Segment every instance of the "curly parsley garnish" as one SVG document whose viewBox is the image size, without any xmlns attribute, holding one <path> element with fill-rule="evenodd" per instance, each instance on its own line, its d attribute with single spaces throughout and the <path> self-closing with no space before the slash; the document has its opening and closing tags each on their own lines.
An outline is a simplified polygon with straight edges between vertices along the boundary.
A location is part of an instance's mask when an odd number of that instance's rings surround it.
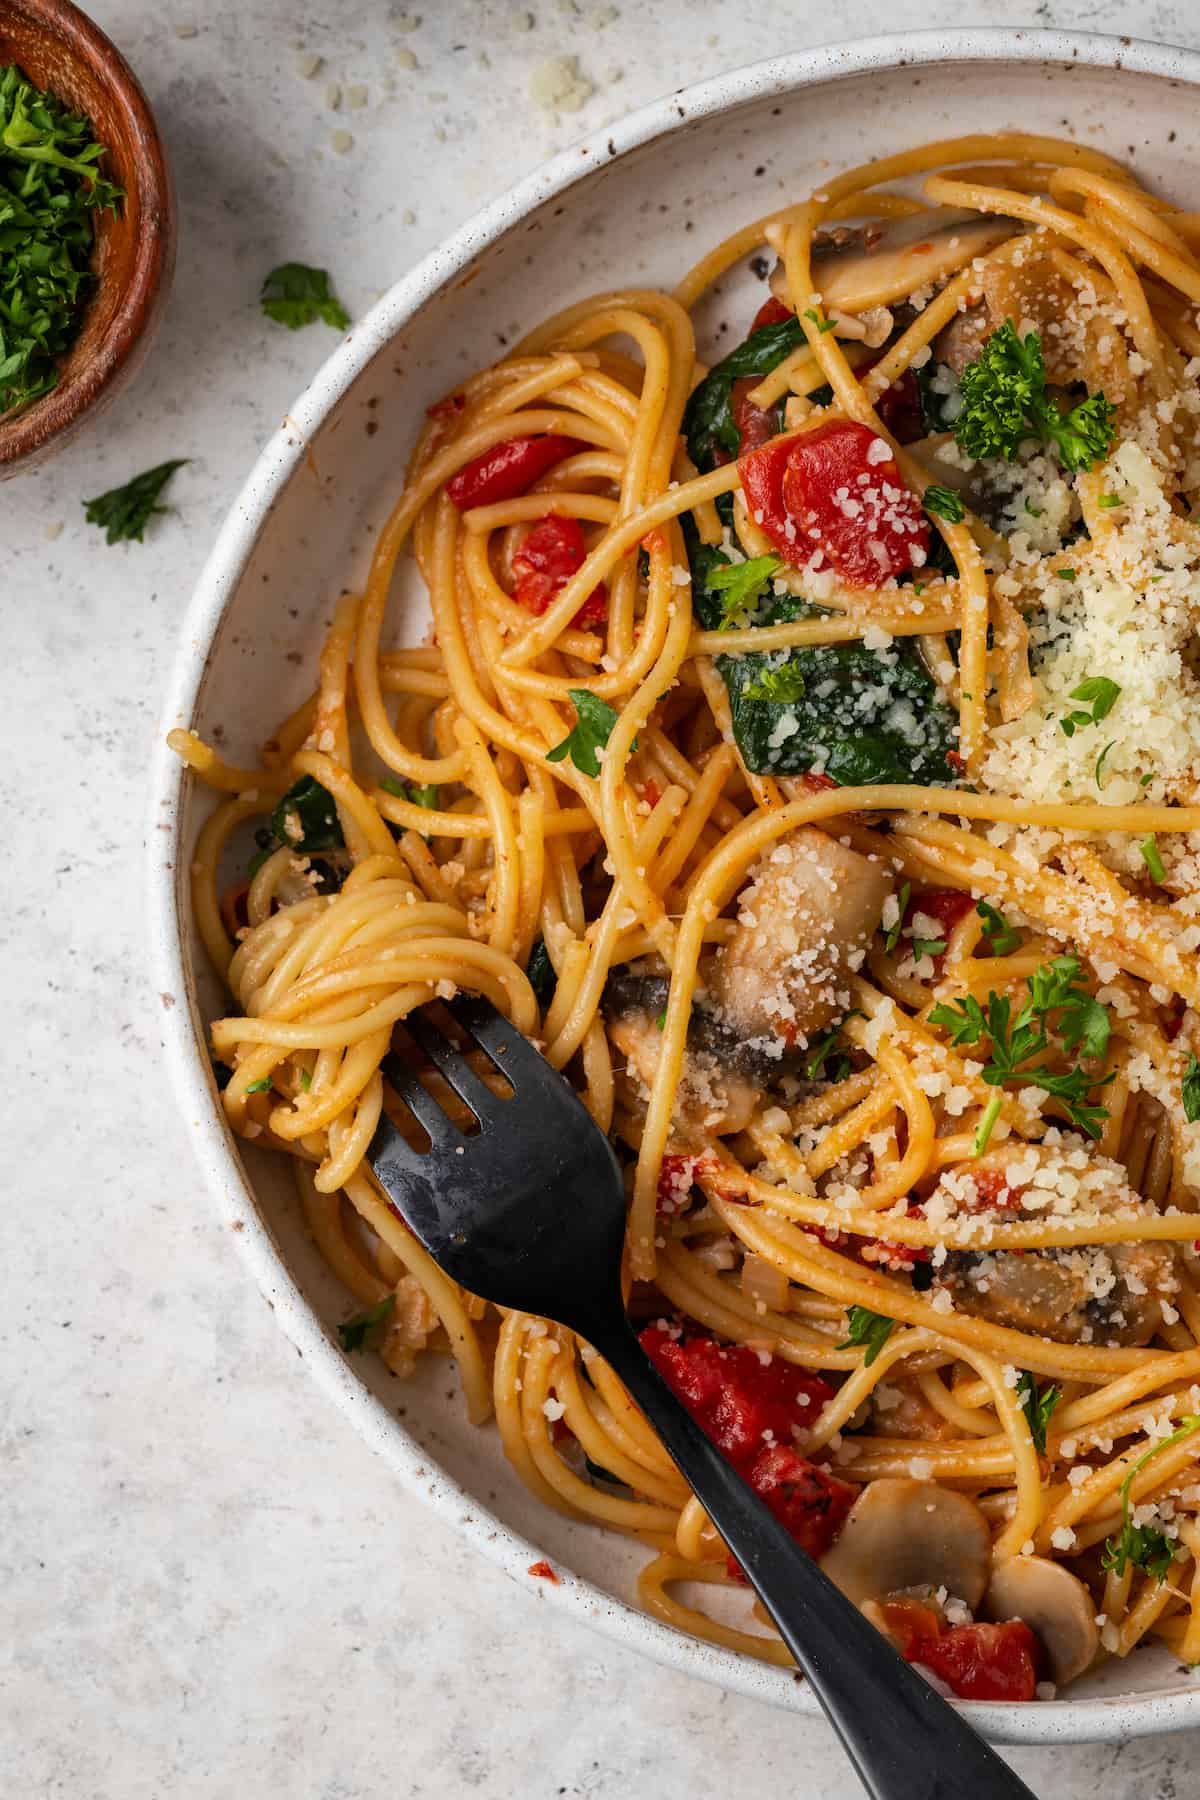
<svg viewBox="0 0 1200 1800">
<path fill-rule="evenodd" d="M 1030 1061 L 1051 1048 L 1051 1031 L 1066 1051 L 1077 1052 L 1087 1060 L 1104 1056 L 1111 1032 L 1107 1009 L 1086 990 L 1074 984 L 1082 968 L 1076 957 L 1062 956 L 1034 971 L 1027 980 L 1028 1000 L 1013 1020 L 1011 999 L 990 991 L 985 1008 L 972 994 L 952 1003 L 939 1003 L 929 1014 L 930 1023 L 946 1027 L 954 1047 L 988 1038 L 991 1056 L 981 1073 L 984 1081 L 995 1087 L 1011 1082 L 1036 1085 L 1062 1102 L 1072 1123 L 1094 1139 L 1100 1137 L 1107 1110 L 1088 1101 L 1089 1092 L 1112 1081 L 1112 1074 L 1097 1078 L 1078 1065 L 1062 1072 Z M 1051 1027 L 1049 1014 L 1057 1013 L 1057 1023 Z"/>
<path fill-rule="evenodd" d="M 332 290 L 328 271 L 291 261 L 274 269 L 264 278 L 260 298 L 263 313 L 294 331 L 319 320 L 338 330 L 346 330 L 351 323 L 349 315 Z"/>
<path fill-rule="evenodd" d="M 1064 413 L 1046 392 L 1046 376 L 1040 336 L 1033 331 L 1022 339 L 1011 320 L 1006 320 L 988 339 L 979 358 L 964 369 L 960 385 L 962 405 L 953 427 L 958 445 L 975 459 L 998 457 L 1012 462 L 1022 442 L 1040 440 L 1054 446 L 1066 470 L 1089 469 L 1107 454 L 1114 437 L 1116 410 L 1099 391 Z"/>
</svg>

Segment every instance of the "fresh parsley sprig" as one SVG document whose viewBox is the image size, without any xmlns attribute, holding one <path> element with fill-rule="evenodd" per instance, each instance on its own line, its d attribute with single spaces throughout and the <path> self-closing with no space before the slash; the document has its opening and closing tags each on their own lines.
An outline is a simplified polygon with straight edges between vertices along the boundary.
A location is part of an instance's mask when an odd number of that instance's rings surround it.
<svg viewBox="0 0 1200 1800">
<path fill-rule="evenodd" d="M 748 610 L 760 597 L 770 581 L 782 565 L 781 559 L 772 553 L 737 563 L 715 567 L 707 576 L 707 589 L 720 595 L 721 617 L 718 629 L 727 630 L 732 628 L 737 617 Z"/>
<path fill-rule="evenodd" d="M 1028 1370 L 1022 1370 L 1019 1374 L 1016 1390 L 1017 1397 L 1028 1422 L 1035 1449 L 1039 1455 L 1045 1455 L 1048 1422 L 1063 1397 L 1061 1387 L 1056 1384 L 1049 1384 L 1039 1390 L 1035 1377 Z"/>
<path fill-rule="evenodd" d="M 866 1345 L 866 1353 L 863 1360 L 863 1367 L 870 1367 L 883 1348 L 896 1322 L 893 1318 L 878 1314 L 866 1308 L 855 1305 L 849 1308 L 847 1315 L 848 1337 L 835 1347 L 841 1349 Z"/>
<path fill-rule="evenodd" d="M 1071 472 L 1090 468 L 1107 454 L 1114 437 L 1116 410 L 1099 391 L 1064 413 L 1046 392 L 1046 375 L 1040 335 L 1033 331 L 1022 338 L 1009 318 L 989 338 L 978 358 L 964 369 L 960 385 L 962 405 L 953 427 L 958 445 L 973 458 L 999 457 L 1012 462 L 1023 442 L 1036 439 L 1054 445 L 1064 466 Z"/>
<path fill-rule="evenodd" d="M 794 704 L 804 697 L 807 687 L 804 675 L 796 662 L 788 661 L 777 667 L 764 669 L 757 679 L 744 689 L 744 698 L 748 700 L 773 702 L 779 704 Z"/>
<path fill-rule="evenodd" d="M 1160 1583 L 1165 1579 L 1174 1559 L 1174 1545 L 1164 1532 L 1152 1524 L 1136 1525 L 1132 1522 L 1132 1485 L 1140 1471 L 1162 1451 L 1200 1431 L 1200 1414 L 1184 1415 L 1177 1429 L 1144 1452 L 1129 1468 L 1119 1488 L 1122 1505 L 1122 1529 L 1117 1537 L 1106 1540 L 1101 1562 L 1103 1568 L 1122 1576 L 1129 1564 L 1141 1569 Z"/>
<path fill-rule="evenodd" d="M 1077 958 L 1063 955 L 1034 971 L 1027 980 L 1027 1000 L 1014 1019 L 1010 997 L 990 991 L 985 1007 L 971 994 L 958 1001 L 940 1003 L 929 1012 L 930 1023 L 946 1027 L 954 1047 L 988 1038 L 991 1056 L 981 1075 L 993 1087 L 1012 1082 L 1035 1084 L 1062 1101 L 1072 1123 L 1091 1137 L 1100 1137 L 1107 1110 L 1088 1101 L 1087 1094 L 1113 1080 L 1112 1073 L 1098 1079 L 1078 1065 L 1063 1072 L 1031 1061 L 1051 1049 L 1050 1013 L 1058 1014 L 1054 1032 L 1064 1048 L 1090 1060 L 1104 1056 L 1112 1029 L 1106 1008 L 1075 981 L 1082 968 Z"/>
<path fill-rule="evenodd" d="M 574 727 L 562 741 L 547 752 L 547 761 L 561 762 L 569 755 L 576 768 L 593 779 L 599 775 L 600 767 L 598 752 L 606 746 L 619 714 L 602 699 L 585 689 L 568 689 L 568 696 L 576 708 L 577 718 Z M 637 738 L 630 749 L 637 749 Z"/>
<path fill-rule="evenodd" d="M 319 320 L 338 330 L 348 330 L 351 318 L 334 293 L 328 271 L 295 262 L 278 265 L 264 278 L 260 296 L 261 309 L 269 317 L 294 331 Z"/>
<path fill-rule="evenodd" d="M 976 902 L 976 912 L 984 922 L 984 933 L 995 956 L 1003 956 L 1019 948 L 1022 941 L 1019 932 L 1009 925 L 1003 916 L 993 905 L 982 899 Z"/>
<path fill-rule="evenodd" d="M 144 541 L 144 528 L 152 516 L 170 510 L 159 503 L 160 497 L 175 471 L 190 459 L 175 459 L 142 472 L 123 485 L 84 502 L 86 520 L 105 529 L 107 543 L 111 545 L 120 541 Z"/>
<path fill-rule="evenodd" d="M 1060 728 L 1068 738 L 1073 737 L 1075 730 L 1099 723 L 1111 712 L 1121 692 L 1121 686 L 1107 677 L 1092 677 L 1086 679 L 1070 692 L 1069 698 L 1086 703 L 1083 708 L 1062 716 L 1059 721 Z"/>
</svg>

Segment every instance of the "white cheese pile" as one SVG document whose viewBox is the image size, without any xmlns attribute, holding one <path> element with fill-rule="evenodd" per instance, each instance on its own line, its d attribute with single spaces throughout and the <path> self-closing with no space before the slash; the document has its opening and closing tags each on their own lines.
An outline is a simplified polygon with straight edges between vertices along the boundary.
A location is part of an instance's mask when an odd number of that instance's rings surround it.
<svg viewBox="0 0 1200 1800">
<path fill-rule="evenodd" d="M 1192 666 L 1200 608 L 1200 536 L 1173 514 L 1153 465 L 1139 445 L 1127 440 L 1114 453 L 1101 478 L 1104 495 L 1114 497 L 1112 541 L 1080 544 L 1053 560 L 1058 568 L 1067 563 L 1075 578 L 1063 578 L 1047 563 L 1035 580 L 1045 610 L 1030 617 L 1034 703 L 1020 719 L 996 728 L 981 771 L 984 787 L 1035 802 L 1089 801 L 1110 805 L 1190 799 L 1200 790 L 1200 680 Z M 1066 736 L 1059 721 L 1082 706 L 1071 693 L 1093 676 L 1116 682 L 1121 691 L 1107 716 Z M 1029 570 L 997 576 L 998 593 L 1029 592 Z"/>
</svg>

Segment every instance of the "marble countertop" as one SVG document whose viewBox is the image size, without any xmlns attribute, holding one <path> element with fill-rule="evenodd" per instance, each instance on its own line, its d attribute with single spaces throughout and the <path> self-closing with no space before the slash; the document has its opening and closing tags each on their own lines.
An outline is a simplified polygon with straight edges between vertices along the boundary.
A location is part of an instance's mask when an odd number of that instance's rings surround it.
<svg viewBox="0 0 1200 1800">
<path fill-rule="evenodd" d="M 0 1579 L 6 1630 L 0 1671 L 0 1759 L 6 1794 L 79 1800 L 374 1800 L 374 1796 L 698 1800 L 729 1792 L 835 1800 L 858 1792 L 828 1731 L 643 1662 L 520 1593 L 397 1486 L 310 1381 L 213 1217 L 161 1067 L 157 996 L 147 990 L 142 926 L 144 777 L 175 638 L 200 562 L 261 441 L 329 348 L 318 327 L 291 335 L 261 318 L 254 297 L 261 271 L 289 258 L 329 267 L 350 310 L 359 311 L 463 217 L 572 137 L 676 85 L 783 48 L 923 24 L 1043 22 L 1200 43 L 1200 19 L 1187 0 L 958 1 L 812 0 L 498 0 L 339 0 L 323 7 L 268 0 L 91 0 L 91 10 L 135 64 L 163 125 L 178 176 L 182 224 L 179 269 L 166 321 L 141 378 L 91 432 L 47 467 L 0 487 L 8 669 L 0 726 L 7 901 L 0 938 L 7 1157 L 0 1380 Z M 1032 1787 L 1055 1800 L 1169 1800 L 1195 1791 L 1196 1736 L 1009 1754 Z M 144 545 L 105 546 L 80 503 L 152 463 L 189 456 Z M 578 58 L 557 117 L 530 105 L 532 71 L 560 55 Z"/>
</svg>

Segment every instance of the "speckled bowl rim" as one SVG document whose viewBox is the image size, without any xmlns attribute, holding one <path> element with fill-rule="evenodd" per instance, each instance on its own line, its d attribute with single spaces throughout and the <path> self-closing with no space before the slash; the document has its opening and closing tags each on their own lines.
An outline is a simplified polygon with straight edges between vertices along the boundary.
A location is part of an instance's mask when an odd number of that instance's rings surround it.
<svg viewBox="0 0 1200 1800">
<path fill-rule="evenodd" d="M 150 889 L 149 942 L 154 984 L 162 996 L 164 1034 L 171 1073 L 206 1182 L 285 1333 L 356 1430 L 404 1482 L 474 1546 L 529 1591 L 622 1644 L 729 1690 L 813 1715 L 817 1703 L 792 1673 L 685 1636 L 562 1568 L 558 1586 L 528 1575 L 542 1549 L 507 1526 L 445 1472 L 355 1375 L 290 1276 L 265 1229 L 212 1090 L 188 1002 L 193 987 L 175 870 L 181 825 L 182 767 L 162 742 L 167 728 L 190 722 L 218 629 L 273 504 L 306 455 L 306 444 L 371 360 L 422 305 L 447 287 L 471 260 L 548 198 L 568 192 L 581 178 L 639 146 L 749 100 L 785 97 L 807 87 L 898 66 L 994 62 L 1066 63 L 1153 76 L 1200 88 L 1200 53 L 1148 41 L 1092 33 L 986 28 L 887 35 L 770 58 L 667 95 L 572 145 L 474 216 L 409 272 L 351 329 L 265 446 L 220 530 L 187 614 L 154 759 L 148 840 Z M 963 1709 L 992 1740 L 1016 1744 L 1103 1741 L 1200 1726 L 1200 1684 L 1193 1693 L 1046 1701 L 1035 1706 L 971 1703 Z"/>
</svg>

